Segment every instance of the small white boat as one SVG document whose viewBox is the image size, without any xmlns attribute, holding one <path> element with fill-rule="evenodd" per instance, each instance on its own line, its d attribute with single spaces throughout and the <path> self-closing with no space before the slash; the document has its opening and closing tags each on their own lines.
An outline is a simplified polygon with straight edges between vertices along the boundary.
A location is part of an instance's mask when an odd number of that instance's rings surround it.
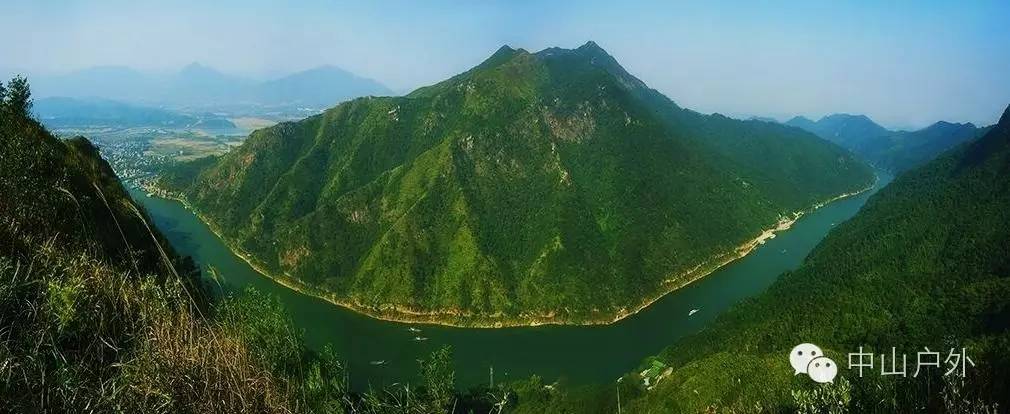
<svg viewBox="0 0 1010 414">
<path fill-rule="evenodd" d="M 410 327 L 407 329 L 411 332 L 418 333 L 422 331 L 419 328 L 411 327 Z"/>
<path fill-rule="evenodd" d="M 693 315 L 699 311 L 699 309 L 693 309 L 689 312 L 688 316 L 692 316 Z"/>
<path fill-rule="evenodd" d="M 378 366 L 378 365 L 382 365 L 386 364 L 386 361 L 384 360 L 373 360 L 375 361 L 370 361 L 370 364 Z"/>
<path fill-rule="evenodd" d="M 413 338 L 414 340 L 419 342 L 428 340 L 428 338 L 419 336 L 417 336 Z"/>
</svg>

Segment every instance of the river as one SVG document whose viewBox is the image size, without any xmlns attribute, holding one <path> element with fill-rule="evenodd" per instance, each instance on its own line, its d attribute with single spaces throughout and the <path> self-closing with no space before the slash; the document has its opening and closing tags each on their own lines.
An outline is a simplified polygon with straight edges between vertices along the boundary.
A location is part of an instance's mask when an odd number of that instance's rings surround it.
<svg viewBox="0 0 1010 414">
<path fill-rule="evenodd" d="M 873 193 L 892 179 L 886 172 L 878 171 L 879 183 L 870 191 L 831 203 L 804 216 L 791 227 L 749 254 L 690 285 L 667 295 L 640 312 L 616 323 L 598 326 L 547 326 L 497 329 L 471 329 L 419 324 L 407 324 L 377 320 L 288 289 L 259 274 L 235 255 L 193 214 L 176 201 L 145 196 L 140 190 L 131 190 L 132 195 L 144 205 L 157 224 L 180 254 L 192 256 L 204 271 L 213 266 L 231 290 L 251 287 L 278 296 L 304 334 L 307 345 L 318 350 L 329 342 L 347 364 L 352 388 L 360 390 L 373 386 L 414 380 L 419 360 L 441 346 L 450 345 L 453 350 L 457 384 L 461 388 L 488 382 L 492 365 L 496 382 L 539 375 L 549 382 L 562 377 L 574 384 L 611 381 L 636 367 L 644 359 L 684 336 L 699 331 L 734 303 L 763 292 L 782 272 L 797 268 L 806 255 L 838 224 L 852 217 Z M 428 339 L 423 341 L 413 340 L 417 335 Z M 381 365 L 373 365 L 371 361 L 387 361 Z M 407 328 L 421 329 L 418 334 Z M 699 311 L 688 316 L 693 308 Z"/>
</svg>

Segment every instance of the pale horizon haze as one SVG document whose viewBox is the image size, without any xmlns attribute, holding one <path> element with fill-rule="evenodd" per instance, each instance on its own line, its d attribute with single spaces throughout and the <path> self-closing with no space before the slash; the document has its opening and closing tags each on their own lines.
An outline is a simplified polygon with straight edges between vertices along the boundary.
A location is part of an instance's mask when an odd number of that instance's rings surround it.
<svg viewBox="0 0 1010 414">
<path fill-rule="evenodd" d="M 760 7 L 747 2 L 535 2 L 531 1 L 437 2 L 384 1 L 355 3 L 334 1 L 270 2 L 260 0 L 201 2 L 190 0 L 171 2 L 109 0 L 100 2 L 6 0 L 0 14 L 0 35 L 9 40 L 0 44 L 0 73 L 48 76 L 96 66 L 121 65 L 152 73 L 169 73 L 195 62 L 250 79 L 266 79 L 322 65 L 332 65 L 380 82 L 399 93 L 436 82 L 474 66 L 504 44 L 533 51 L 553 46 L 573 48 L 593 39 L 629 71 L 681 105 L 705 113 L 717 112 L 736 117 L 767 116 L 783 120 L 798 114 L 815 119 L 830 113 L 864 114 L 890 128 L 919 128 L 940 120 L 988 125 L 996 121 L 1010 99 L 1010 1 L 950 2 L 763 2 Z"/>
</svg>

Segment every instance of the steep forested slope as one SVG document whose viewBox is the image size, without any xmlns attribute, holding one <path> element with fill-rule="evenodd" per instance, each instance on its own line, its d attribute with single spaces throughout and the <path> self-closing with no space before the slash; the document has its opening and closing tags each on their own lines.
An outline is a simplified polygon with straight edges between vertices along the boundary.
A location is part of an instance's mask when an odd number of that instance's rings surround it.
<svg viewBox="0 0 1010 414">
<path fill-rule="evenodd" d="M 289 284 L 374 315 L 405 319 L 481 325 L 539 322 L 608 322 L 702 272 L 785 217 L 832 197 L 866 187 L 873 180 L 871 171 L 842 149 L 793 128 L 698 114 L 682 109 L 623 70 L 611 56 L 591 42 L 575 50 L 551 48 L 535 54 L 504 47 L 479 66 L 443 82 L 394 98 L 363 98 L 344 103 L 317 116 L 255 132 L 244 145 L 219 159 L 181 166 L 165 173 L 160 185 L 182 196 L 237 249 L 247 252 L 258 265 Z"/>
<path fill-rule="evenodd" d="M 625 412 L 774 411 L 839 412 L 899 412 L 925 410 L 940 412 L 997 412 L 1010 404 L 1010 352 L 1010 202 L 1010 107 L 997 125 L 984 136 L 900 177 L 871 198 L 859 214 L 830 233 L 797 270 L 783 275 L 766 293 L 725 313 L 707 330 L 676 343 L 645 363 L 661 362 L 663 377 L 650 391 L 645 389 L 638 374 L 629 374 L 622 383 Z M 840 365 L 839 376 L 832 385 L 818 385 L 804 375 L 794 375 L 787 356 L 793 346 L 806 342 L 817 344 Z M 599 403 L 584 395 L 561 392 L 546 396 L 541 392 L 528 395 L 519 412 L 575 407 L 590 411 Z M 860 351 L 875 353 L 875 366 L 861 377 L 848 367 L 848 354 Z M 881 376 L 881 353 L 889 365 L 891 347 L 895 347 L 900 370 L 902 353 L 908 355 L 906 376 Z M 951 349 L 961 354 L 963 347 L 975 365 L 965 366 L 965 376 L 944 373 L 952 368 Z M 924 367 L 916 378 L 917 352 L 940 351 L 941 367 Z M 612 405 L 611 387 L 603 391 Z"/>
<path fill-rule="evenodd" d="M 25 79 L 15 79 L 6 85 L 0 83 L 0 399 L 9 412 L 290 412 L 294 391 L 264 366 L 281 358 L 260 358 L 280 346 L 299 359 L 301 351 L 290 332 L 277 328 L 268 344 L 255 343 L 257 329 L 286 326 L 283 318 L 268 307 L 246 306 L 255 310 L 258 326 L 248 326 L 249 315 L 233 310 L 225 312 L 225 319 L 213 322 L 203 316 L 211 310 L 192 262 L 177 256 L 156 229 L 148 227 L 148 216 L 134 204 L 105 161 L 84 137 L 61 142 L 30 117 L 31 99 Z"/>
<path fill-rule="evenodd" d="M 0 215 L 8 229 L 26 236 L 54 237 L 49 242 L 61 248 L 85 250 L 114 262 L 127 264 L 137 272 L 166 272 L 176 257 L 159 233 L 147 225 L 149 219 L 143 211 L 137 208 L 119 182 L 111 168 L 99 155 L 97 149 L 84 137 L 62 141 L 55 138 L 40 124 L 18 109 L 22 104 L 10 97 L 2 125 L 4 136 L 0 150 L 0 175 Z M 16 81 L 11 90 L 18 87 Z"/>
</svg>

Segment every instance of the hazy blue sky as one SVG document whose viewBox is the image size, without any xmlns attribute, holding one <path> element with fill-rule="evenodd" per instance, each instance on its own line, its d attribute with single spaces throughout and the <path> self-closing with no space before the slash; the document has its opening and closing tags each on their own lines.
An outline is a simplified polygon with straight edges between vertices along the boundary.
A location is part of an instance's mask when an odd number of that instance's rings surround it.
<svg viewBox="0 0 1010 414">
<path fill-rule="evenodd" d="M 991 124 L 1010 101 L 1010 1 L 927 2 L 848 2 L 830 5 L 821 1 L 768 2 L 760 7 L 744 2 L 700 2 L 696 3 L 604 1 L 584 2 L 485 1 L 472 2 L 373 1 L 354 3 L 331 1 L 268 2 L 259 0 L 191 1 L 111 0 L 107 1 L 3 0 L 0 11 L 0 67 L 38 74 L 63 72 L 95 65 L 125 65 L 151 71 L 171 71 L 195 60 L 224 71 L 254 77 L 265 77 L 331 63 L 401 91 L 437 81 L 480 62 L 503 43 L 536 51 L 549 46 L 575 47 L 591 39 L 613 54 L 628 70 L 684 106 L 704 112 L 785 117 L 800 113 L 814 117 L 833 112 L 864 113 L 888 126 L 920 126 L 939 119 Z"/>
</svg>

